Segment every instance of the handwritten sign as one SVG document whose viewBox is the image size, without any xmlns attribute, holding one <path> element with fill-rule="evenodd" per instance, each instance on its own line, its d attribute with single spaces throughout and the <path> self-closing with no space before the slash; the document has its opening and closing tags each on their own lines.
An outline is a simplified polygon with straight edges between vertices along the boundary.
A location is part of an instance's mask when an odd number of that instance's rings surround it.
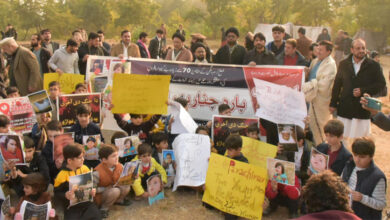
<svg viewBox="0 0 390 220">
<path fill-rule="evenodd" d="M 214 142 L 214 146 L 220 154 L 225 154 L 225 148 L 224 143 L 226 138 L 232 133 L 239 133 L 240 135 L 247 136 L 247 129 L 250 125 L 255 124 L 259 128 L 259 118 L 245 118 L 229 116 L 215 115 L 214 114 L 212 122 L 212 137 Z"/>
<path fill-rule="evenodd" d="M 262 206 L 264 201 L 265 189 L 267 182 L 267 170 L 264 168 L 230 159 L 229 158 L 212 153 L 210 158 L 206 181 L 206 189 L 204 193 L 202 201 L 207 203 L 224 212 L 250 219 L 261 219 L 262 215 Z"/>
<path fill-rule="evenodd" d="M 112 99 L 113 106 L 112 111 L 114 113 L 124 113 L 147 114 L 167 114 L 167 105 L 169 88 L 170 76 L 162 75 L 148 75 L 126 74 L 114 74 L 113 80 Z"/>
<path fill-rule="evenodd" d="M 99 125 L 101 118 L 100 120 L 101 94 L 99 93 L 91 93 L 89 94 L 84 94 L 62 95 L 57 98 L 57 111 L 58 117 L 61 122 L 63 127 L 69 127 L 75 124 L 77 120 L 76 113 L 76 109 L 78 105 L 83 104 L 89 104 L 92 112 L 91 121 Z"/>
<path fill-rule="evenodd" d="M 33 126 L 36 122 L 36 116 L 33 108 L 28 97 L 19 97 L 17 98 L 12 98 L 4 99 L 0 100 L 0 114 L 6 115 L 10 119 L 11 125 L 11 130 L 18 133 L 26 133 L 31 132 Z"/>
<path fill-rule="evenodd" d="M 172 116 L 174 120 L 171 127 L 171 132 L 172 134 L 191 133 L 195 133 L 196 130 L 198 126 L 192 118 L 191 116 L 181 104 L 177 102 L 173 102 L 173 104 L 169 106 L 168 111 Z"/>
<path fill-rule="evenodd" d="M 199 186 L 204 184 L 206 179 L 206 175 L 208 166 L 208 160 L 210 156 L 210 140 L 208 136 L 199 134 L 182 134 L 176 137 L 172 145 L 175 153 L 176 165 L 176 174 L 173 189 L 174 192 L 178 187 L 183 185 L 188 186 Z"/>
<path fill-rule="evenodd" d="M 256 116 L 263 118 L 278 124 L 294 124 L 304 128 L 304 120 L 307 115 L 307 109 L 305 101 L 305 98 L 303 93 L 287 87 L 275 84 L 254 78 L 254 82 L 256 86 L 256 97 L 260 107 L 256 112 Z"/>
<path fill-rule="evenodd" d="M 277 146 L 272 145 L 267 143 L 256 140 L 252 138 L 241 136 L 243 141 L 242 148 L 242 154 L 248 159 L 249 163 L 263 168 L 267 168 L 267 158 L 271 157 L 272 158 L 276 157 L 277 150 Z"/>
<path fill-rule="evenodd" d="M 84 76 L 79 74 L 71 74 L 65 73 L 61 74 L 61 76 L 57 73 L 45 73 L 44 76 L 44 89 L 48 91 L 50 82 L 54 81 L 58 81 L 60 83 L 61 91 L 64 94 L 71 94 L 74 90 L 75 92 L 75 86 L 80 83 L 84 83 Z"/>
</svg>

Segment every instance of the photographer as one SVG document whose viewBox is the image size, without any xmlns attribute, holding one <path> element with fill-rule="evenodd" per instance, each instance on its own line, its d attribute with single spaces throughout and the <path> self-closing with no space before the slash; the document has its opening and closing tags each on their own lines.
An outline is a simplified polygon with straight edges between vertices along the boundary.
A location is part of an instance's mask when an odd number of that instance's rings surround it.
<svg viewBox="0 0 390 220">
<path fill-rule="evenodd" d="M 362 96 L 360 102 L 362 104 L 362 108 L 370 112 L 371 114 L 371 121 L 380 128 L 386 131 L 390 131 L 390 117 L 386 116 L 379 110 L 371 108 L 368 107 L 368 102 L 369 102 L 367 98 L 371 98 L 370 97 L 367 93 L 365 93 L 363 98 Z"/>
</svg>

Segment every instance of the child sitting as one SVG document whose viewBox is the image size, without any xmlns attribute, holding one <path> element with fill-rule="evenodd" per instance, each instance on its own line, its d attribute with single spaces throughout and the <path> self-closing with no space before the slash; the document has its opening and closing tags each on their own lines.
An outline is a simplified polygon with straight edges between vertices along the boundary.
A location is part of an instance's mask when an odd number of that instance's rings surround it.
<svg viewBox="0 0 390 220">
<path fill-rule="evenodd" d="M 122 164 L 118 163 L 118 150 L 115 146 L 111 145 L 102 145 L 99 151 L 99 156 L 102 162 L 95 168 L 94 177 L 94 182 L 97 186 L 97 193 L 95 198 L 95 202 L 100 206 L 101 213 L 103 218 L 108 218 L 109 207 L 114 204 L 123 205 L 125 206 L 130 205 L 130 201 L 125 199 L 130 190 L 130 185 L 122 186 L 115 186 L 122 172 L 123 168 Z"/>
<path fill-rule="evenodd" d="M 351 160 L 352 156 L 350 152 L 345 148 L 342 142 L 343 138 L 344 126 L 342 122 L 336 119 L 330 120 L 324 125 L 324 132 L 326 137 L 327 143 L 323 143 L 317 146 L 318 151 L 329 156 L 328 168 L 330 168 L 334 172 L 340 176 L 347 162 Z"/>
<path fill-rule="evenodd" d="M 6 90 L 7 96 L 7 98 L 15 98 L 20 97 L 19 89 L 16 87 L 12 86 L 10 88 L 9 86 Z"/>
<path fill-rule="evenodd" d="M 133 159 L 133 161 L 140 159 L 139 177 L 135 180 L 133 185 L 132 186 L 134 191 L 137 198 L 138 200 L 141 196 L 145 198 L 149 196 L 147 191 L 146 193 L 147 185 L 147 179 L 151 176 L 155 175 L 156 174 L 160 174 L 165 185 L 167 182 L 167 176 L 165 170 L 155 159 L 151 157 L 152 151 L 152 149 L 150 145 L 146 143 L 142 143 L 138 148 L 138 156 Z"/>
<path fill-rule="evenodd" d="M 357 138 L 352 145 L 353 160 L 348 163 L 345 167 L 342 174 L 342 179 L 347 182 L 352 192 L 352 208 L 357 216 L 363 219 L 382 220 L 382 212 L 386 207 L 386 177 L 382 171 L 374 164 L 373 158 L 375 151 L 375 145 L 372 140 L 364 138 Z"/>
<path fill-rule="evenodd" d="M 256 124 L 250 124 L 252 125 L 248 126 L 247 133 L 247 137 L 254 138 L 252 139 L 259 140 L 259 129 Z"/>
<path fill-rule="evenodd" d="M 163 160 L 163 157 L 162 150 L 164 150 L 168 149 L 168 135 L 164 134 L 166 133 L 159 132 L 152 135 L 152 142 L 153 146 L 152 148 L 153 152 L 152 153 L 152 157 L 160 164 L 162 164 Z"/>
<path fill-rule="evenodd" d="M 46 191 L 48 182 L 45 179 L 40 173 L 32 173 L 27 175 L 23 178 L 22 183 L 24 187 L 24 195 L 20 200 L 16 208 L 15 220 L 16 219 L 21 219 L 21 214 L 19 213 L 23 202 L 24 201 L 30 202 L 36 205 L 41 205 L 46 204 L 46 203 L 51 201 L 51 197 L 49 193 L 47 192 Z M 54 219 L 55 215 L 55 209 L 50 209 L 52 210 L 48 210 L 50 214 L 49 213 L 50 218 L 48 219 Z"/>
<path fill-rule="evenodd" d="M 61 160 L 54 161 L 53 155 L 54 141 L 54 137 L 57 135 L 63 134 L 64 132 L 62 126 L 60 122 L 56 120 L 53 120 L 48 123 L 46 127 L 48 136 L 48 139 L 46 143 L 44 148 L 42 149 L 41 154 L 44 157 L 49 168 L 50 179 L 50 183 L 54 184 L 54 180 L 57 175 L 59 171 L 59 170 L 62 166 L 63 161 Z"/>
<path fill-rule="evenodd" d="M 88 168 L 92 169 L 94 168 L 100 163 L 99 158 L 98 152 L 99 152 L 96 138 L 92 136 L 91 136 L 86 140 L 85 153 L 85 159 L 84 163 Z"/>
<path fill-rule="evenodd" d="M 83 202 L 70 207 L 69 206 L 69 201 L 75 197 L 75 189 L 69 189 L 69 177 L 86 173 L 90 172 L 89 168 L 83 164 L 84 160 L 83 153 L 83 149 L 76 145 L 68 145 L 63 149 L 64 165 L 61 170 L 58 174 L 55 180 L 54 187 L 55 196 L 59 201 L 56 207 L 56 209 L 64 210 L 64 219 L 74 220 L 75 219 L 101 219 L 101 215 L 98 209 L 94 203 L 90 202 Z M 92 190 L 91 194 L 93 197 L 96 191 Z"/>
<path fill-rule="evenodd" d="M 238 135 L 230 135 L 226 138 L 225 142 L 225 146 L 227 151 L 227 156 L 232 159 L 247 163 L 249 163 L 246 157 L 241 153 L 242 147 L 242 138 Z"/>
<path fill-rule="evenodd" d="M 49 173 L 49 169 L 44 158 L 38 153 L 36 152 L 34 143 L 32 139 L 24 135 L 24 143 L 25 161 L 28 165 L 18 165 L 13 167 L 11 171 L 11 178 L 9 182 L 10 187 L 15 190 L 16 194 L 20 197 L 24 195 L 23 188 L 22 179 L 29 175 L 27 174 L 38 172 L 36 173 L 40 173 L 46 183 L 49 183 L 50 178 Z"/>
<path fill-rule="evenodd" d="M 130 114 L 131 118 L 131 123 L 128 122 L 122 119 L 122 116 L 118 114 L 114 114 L 114 117 L 119 127 L 123 129 L 130 136 L 137 135 L 139 138 L 143 143 L 147 140 L 149 136 L 149 132 L 153 129 L 158 120 L 160 119 L 161 115 L 153 115 L 148 121 L 144 122 L 143 121 L 143 115 L 137 114 Z"/>
<path fill-rule="evenodd" d="M 75 136 L 75 142 L 82 144 L 82 140 L 84 135 L 100 135 L 101 137 L 101 141 L 104 142 L 104 140 L 99 127 L 91 121 L 91 114 L 92 114 L 90 105 L 85 104 L 81 104 L 76 107 L 76 114 L 77 120 L 76 124 L 71 127 L 70 132 L 74 132 Z"/>
<path fill-rule="evenodd" d="M 127 137 L 127 134 L 124 132 L 118 131 L 114 133 L 111 138 L 111 144 L 114 145 L 115 145 L 115 139 L 118 139 Z M 126 163 L 131 161 L 136 155 L 131 155 L 127 156 L 123 156 L 119 158 L 119 162 L 123 165 Z"/>
<path fill-rule="evenodd" d="M 6 115 L 0 115 L 0 133 L 4 133 L 5 134 L 9 133 L 13 133 L 15 132 L 11 131 L 10 126 L 11 128 L 11 123 L 9 119 Z"/>
<path fill-rule="evenodd" d="M 87 85 L 84 83 L 78 83 L 75 87 L 74 95 L 75 94 L 80 94 L 87 93 Z"/>
</svg>

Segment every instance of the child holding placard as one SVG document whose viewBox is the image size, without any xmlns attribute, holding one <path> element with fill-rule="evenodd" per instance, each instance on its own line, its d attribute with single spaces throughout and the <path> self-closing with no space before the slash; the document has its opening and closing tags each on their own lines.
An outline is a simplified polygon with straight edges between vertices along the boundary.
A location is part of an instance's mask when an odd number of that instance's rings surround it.
<svg viewBox="0 0 390 220">
<path fill-rule="evenodd" d="M 164 184 L 167 183 L 167 176 L 165 170 L 155 159 L 151 157 L 152 152 L 152 148 L 149 144 L 143 143 L 138 148 L 138 156 L 133 159 L 133 161 L 140 159 L 141 160 L 141 164 L 139 170 L 139 176 L 135 181 L 132 187 L 133 187 L 135 194 L 139 199 L 141 196 L 145 198 L 149 197 L 148 192 L 144 192 L 147 188 L 147 179 L 152 176 L 156 174 L 160 174 Z"/>
<path fill-rule="evenodd" d="M 153 152 L 152 153 L 152 157 L 160 164 L 162 164 L 163 160 L 163 155 L 162 151 L 168 149 L 168 135 L 164 133 L 160 132 L 158 133 L 154 133 L 152 136 L 152 142 L 153 146 L 152 148 Z"/>
<path fill-rule="evenodd" d="M 104 142 L 103 136 L 102 136 L 100 128 L 96 124 L 91 121 L 91 115 L 92 113 L 90 105 L 85 104 L 81 104 L 76 107 L 76 112 L 77 120 L 76 124 L 71 127 L 70 132 L 74 132 L 75 136 L 75 142 L 82 144 L 82 140 L 83 136 L 88 135 L 100 135 L 101 141 Z"/>
<path fill-rule="evenodd" d="M 123 169 L 123 165 L 118 162 L 118 150 L 115 146 L 111 145 L 102 145 L 99 151 L 99 156 L 102 162 L 95 168 L 94 177 L 94 182 L 97 186 L 97 193 L 95 198 L 95 202 L 100 206 L 101 213 L 103 218 L 108 217 L 109 207 L 116 203 L 116 204 L 126 206 L 131 204 L 130 201 L 125 199 L 130 190 L 130 185 L 119 186 L 115 186 L 115 185 L 119 179 Z"/>
<path fill-rule="evenodd" d="M 101 219 L 101 215 L 98 209 L 94 203 L 88 202 L 79 203 L 73 206 L 69 207 L 69 202 L 75 198 L 75 189 L 69 189 L 69 177 L 86 173 L 90 172 L 89 168 L 83 164 L 84 160 L 83 153 L 83 149 L 75 145 L 67 145 L 63 150 L 63 156 L 65 161 L 64 166 L 58 174 L 56 178 L 54 183 L 54 187 L 55 197 L 61 201 L 57 204 L 56 208 L 64 210 L 64 219 Z M 91 189 L 91 195 L 95 196 L 96 191 Z"/>
</svg>

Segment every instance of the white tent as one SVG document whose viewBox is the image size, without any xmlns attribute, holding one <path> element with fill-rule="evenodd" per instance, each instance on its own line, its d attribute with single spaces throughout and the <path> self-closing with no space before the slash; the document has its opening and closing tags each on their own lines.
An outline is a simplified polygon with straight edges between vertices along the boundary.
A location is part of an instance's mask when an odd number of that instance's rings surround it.
<svg viewBox="0 0 390 220">
<path fill-rule="evenodd" d="M 364 29 L 360 29 L 354 36 L 353 39 L 360 38 L 364 39 L 366 42 L 366 46 L 369 51 L 375 50 L 379 52 L 384 52 L 385 49 L 387 44 L 386 39 L 387 39 L 385 34 L 382 32 L 375 32 Z"/>
</svg>

